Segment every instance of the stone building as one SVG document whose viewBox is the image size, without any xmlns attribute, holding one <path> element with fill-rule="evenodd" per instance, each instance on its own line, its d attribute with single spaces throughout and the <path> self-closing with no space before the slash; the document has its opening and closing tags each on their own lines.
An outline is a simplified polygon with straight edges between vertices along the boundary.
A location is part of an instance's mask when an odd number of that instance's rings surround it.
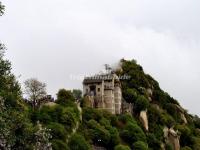
<svg viewBox="0 0 200 150">
<path fill-rule="evenodd" d="M 112 113 L 113 114 L 120 114 L 121 112 L 122 94 L 121 90 L 121 86 L 120 81 L 117 75 L 113 73 L 108 73 L 110 74 L 105 74 L 97 75 L 89 77 L 86 77 L 83 82 L 83 92 L 84 96 L 87 96 L 89 100 L 89 105 L 90 107 L 104 109 Z"/>
</svg>

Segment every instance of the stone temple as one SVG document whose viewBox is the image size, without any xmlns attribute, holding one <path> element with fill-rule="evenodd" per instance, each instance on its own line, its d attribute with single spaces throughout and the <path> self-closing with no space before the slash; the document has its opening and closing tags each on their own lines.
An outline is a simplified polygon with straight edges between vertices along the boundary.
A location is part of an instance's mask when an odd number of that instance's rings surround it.
<svg viewBox="0 0 200 150">
<path fill-rule="evenodd" d="M 101 74 L 89 77 L 85 77 L 83 83 L 83 93 L 86 98 L 87 96 L 87 98 L 89 102 L 89 107 L 103 109 L 108 111 L 112 113 L 113 114 L 120 114 L 122 110 L 121 109 L 122 101 L 122 97 L 121 84 L 119 79 L 117 75 L 113 73 L 108 73 L 104 74 Z"/>
</svg>

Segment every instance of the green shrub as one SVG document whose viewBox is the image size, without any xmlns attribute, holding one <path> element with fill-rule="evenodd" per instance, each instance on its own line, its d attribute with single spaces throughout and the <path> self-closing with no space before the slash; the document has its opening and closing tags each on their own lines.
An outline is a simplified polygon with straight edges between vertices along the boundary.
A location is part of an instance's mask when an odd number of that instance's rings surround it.
<svg viewBox="0 0 200 150">
<path fill-rule="evenodd" d="M 78 134 L 75 134 L 70 138 L 69 143 L 70 150 L 90 150 L 91 149 L 89 145 L 83 136 Z"/>
<path fill-rule="evenodd" d="M 66 141 L 67 135 L 67 133 L 63 125 L 55 122 L 50 123 L 48 126 L 47 124 L 47 128 L 51 129 L 51 132 L 50 132 L 52 136 L 53 139 L 58 139 L 64 141 Z"/>
<path fill-rule="evenodd" d="M 66 90 L 64 89 L 60 89 L 57 94 L 57 98 L 56 103 L 60 104 L 64 106 L 68 106 L 72 104 L 71 103 L 75 102 L 75 99 L 71 91 Z"/>
<path fill-rule="evenodd" d="M 182 150 L 192 150 L 190 147 L 186 146 L 182 148 L 180 149 Z"/>
<path fill-rule="evenodd" d="M 131 150 L 129 146 L 123 145 L 119 145 L 115 146 L 114 150 Z"/>
<path fill-rule="evenodd" d="M 88 123 L 89 131 L 90 136 L 93 142 L 99 145 L 106 146 L 109 144 L 111 135 L 110 135 L 109 131 L 104 128 L 106 127 L 101 126 L 99 123 L 94 120 L 90 120 Z"/>
<path fill-rule="evenodd" d="M 135 111 L 138 112 L 143 111 L 141 110 L 146 110 L 149 105 L 149 103 L 148 99 L 143 96 L 138 96 L 138 97 L 135 103 Z"/>
<path fill-rule="evenodd" d="M 180 138 L 180 142 L 181 146 L 186 146 L 194 144 L 193 143 L 193 141 L 191 137 L 192 135 L 191 136 L 192 133 L 190 128 L 185 125 L 177 125 L 176 128 L 180 133 L 181 134 Z"/>
<path fill-rule="evenodd" d="M 137 91 L 135 89 L 131 89 L 130 88 L 123 90 L 123 91 L 122 95 L 123 93 L 123 98 L 129 103 L 134 103 L 136 101 L 137 97 Z"/>
<path fill-rule="evenodd" d="M 57 140 L 53 140 L 51 141 L 53 150 L 70 150 L 66 143 L 63 142 L 63 141 L 56 139 Z"/>
<path fill-rule="evenodd" d="M 161 149 L 160 144 L 161 146 L 161 142 L 157 139 L 155 135 L 151 133 L 150 132 L 147 136 L 148 146 L 153 149 L 156 150 L 160 150 Z"/>
<path fill-rule="evenodd" d="M 118 121 L 122 122 L 123 124 L 127 124 L 129 122 L 130 123 L 137 124 L 136 120 L 129 114 L 122 114 L 118 116 Z"/>
<path fill-rule="evenodd" d="M 136 124 L 128 123 L 125 127 L 120 133 L 120 137 L 126 142 L 131 145 L 133 143 L 137 141 L 142 141 L 146 142 L 146 137 L 142 129 Z"/>
<path fill-rule="evenodd" d="M 111 128 L 109 129 L 108 130 L 110 134 L 110 140 L 108 146 L 108 147 L 112 148 L 118 144 L 119 144 L 120 140 L 119 135 L 119 133 L 117 129 L 113 127 L 109 127 Z"/>
<path fill-rule="evenodd" d="M 142 141 L 138 141 L 133 144 L 133 149 L 136 150 L 148 150 L 148 148 L 147 144 Z"/>
<path fill-rule="evenodd" d="M 171 144 L 166 144 L 165 147 L 166 150 L 173 150 L 173 145 Z"/>
<path fill-rule="evenodd" d="M 195 150 L 200 150 L 200 137 L 196 137 L 192 136 L 192 140 L 193 144 L 192 148 Z"/>
<path fill-rule="evenodd" d="M 77 114 L 75 113 L 73 108 L 68 108 L 64 109 L 61 116 L 59 116 L 59 122 L 64 125 L 64 126 L 67 131 L 71 131 L 72 129 L 73 128 L 74 128 L 79 120 L 79 118 L 77 118 Z"/>
<path fill-rule="evenodd" d="M 92 119 L 96 120 L 97 121 L 98 121 L 102 118 L 102 114 L 99 110 L 91 108 L 83 108 L 82 117 L 83 115 L 83 121 L 88 121 Z"/>
<path fill-rule="evenodd" d="M 169 127 L 169 128 L 173 126 L 173 124 L 174 126 L 176 122 L 175 121 L 172 116 L 171 116 L 168 114 L 164 112 L 163 112 L 160 117 L 162 117 L 160 119 L 160 123 L 163 125 L 165 125 Z"/>
<path fill-rule="evenodd" d="M 165 108 L 170 115 L 174 118 L 176 122 L 180 122 L 181 123 L 182 122 L 181 117 L 179 111 L 175 105 L 176 104 L 169 103 L 167 104 L 166 104 Z"/>
</svg>

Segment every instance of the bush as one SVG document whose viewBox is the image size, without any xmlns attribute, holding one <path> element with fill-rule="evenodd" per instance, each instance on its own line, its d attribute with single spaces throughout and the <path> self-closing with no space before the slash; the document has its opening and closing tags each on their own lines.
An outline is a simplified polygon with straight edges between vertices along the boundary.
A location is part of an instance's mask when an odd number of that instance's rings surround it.
<svg viewBox="0 0 200 150">
<path fill-rule="evenodd" d="M 176 122 L 175 121 L 173 118 L 174 117 L 172 117 L 168 114 L 164 112 L 165 113 L 162 113 L 160 117 L 161 117 L 160 120 L 161 118 L 160 123 L 163 125 L 167 125 L 169 128 L 173 126 L 173 124 L 174 126 Z"/>
<path fill-rule="evenodd" d="M 136 124 L 128 123 L 125 127 L 121 132 L 120 135 L 122 139 L 126 142 L 131 145 L 133 143 L 137 141 L 142 141 L 146 142 L 146 137 L 142 129 Z"/>
<path fill-rule="evenodd" d="M 69 141 L 69 144 L 70 150 L 90 150 L 91 149 L 89 145 L 83 136 L 78 134 L 74 134 Z"/>
<path fill-rule="evenodd" d="M 182 150 L 192 150 L 190 147 L 186 146 L 182 148 L 180 149 Z"/>
<path fill-rule="evenodd" d="M 109 130 L 108 128 L 108 130 L 110 134 L 110 140 L 108 145 L 110 145 L 108 147 L 112 148 L 118 144 L 119 144 L 120 140 L 118 130 L 116 128 L 112 127 L 111 126 Z"/>
<path fill-rule="evenodd" d="M 47 128 L 51 129 L 51 134 L 53 139 L 58 139 L 64 141 L 66 141 L 67 135 L 67 133 L 63 125 L 55 122 L 52 122 L 54 123 L 50 123 L 48 126 L 47 124 Z"/>
<path fill-rule="evenodd" d="M 99 121 L 102 117 L 102 113 L 98 110 L 91 108 L 83 108 L 83 114 L 82 112 L 83 116 L 82 114 L 83 118 L 83 121 L 88 121 L 92 119 L 97 120 L 95 121 Z"/>
<path fill-rule="evenodd" d="M 193 143 L 193 141 L 191 137 L 192 135 L 191 136 L 192 132 L 191 134 L 191 129 L 185 125 L 177 125 L 176 128 L 181 134 L 180 139 L 180 143 L 182 146 L 186 146 L 194 144 Z"/>
<path fill-rule="evenodd" d="M 173 150 L 173 145 L 171 144 L 166 144 L 165 147 L 166 150 Z"/>
<path fill-rule="evenodd" d="M 148 99 L 143 96 L 138 96 L 138 97 L 135 103 L 135 108 L 136 112 L 139 112 L 143 110 L 146 110 L 149 105 L 149 103 Z"/>
<path fill-rule="evenodd" d="M 127 88 L 129 89 L 125 89 L 122 94 L 123 94 L 123 98 L 129 103 L 134 103 L 136 101 L 137 97 L 137 91 L 134 89 L 133 89 Z"/>
<path fill-rule="evenodd" d="M 147 135 L 148 146 L 153 149 L 156 150 L 160 150 L 161 149 L 160 144 L 161 146 L 161 142 L 156 138 L 154 134 L 151 133 Z"/>
<path fill-rule="evenodd" d="M 179 111 L 176 106 L 176 105 L 169 103 L 167 104 L 166 104 L 165 108 L 170 115 L 174 118 L 176 122 L 182 122 L 181 117 Z"/>
<path fill-rule="evenodd" d="M 79 120 L 79 118 L 77 118 L 77 114 L 75 113 L 73 108 L 67 108 L 63 110 L 62 114 L 59 118 L 59 122 L 64 125 L 64 126 L 67 131 L 71 131 L 76 125 L 76 124 Z"/>
<path fill-rule="evenodd" d="M 148 148 L 147 144 L 141 141 L 138 141 L 133 144 L 133 149 L 136 150 L 148 150 Z"/>
<path fill-rule="evenodd" d="M 98 145 L 107 146 L 109 144 L 111 135 L 110 134 L 108 130 L 107 130 L 97 122 L 94 120 L 90 120 L 88 123 L 90 137 L 94 143 Z"/>
<path fill-rule="evenodd" d="M 123 145 L 119 145 L 115 146 L 114 150 L 131 150 L 129 146 Z"/>
<path fill-rule="evenodd" d="M 66 143 L 62 142 L 64 141 L 58 140 L 53 140 L 51 141 L 53 150 L 70 150 Z"/>
<path fill-rule="evenodd" d="M 61 105 L 66 106 L 71 105 L 69 104 L 75 102 L 75 99 L 71 91 L 66 90 L 64 89 L 60 89 L 57 94 L 57 98 L 56 103 L 61 104 Z"/>
<path fill-rule="evenodd" d="M 133 117 L 129 114 L 122 114 L 118 116 L 118 121 L 119 121 L 124 124 L 127 124 L 129 122 L 130 123 L 137 124 L 137 123 Z"/>
</svg>

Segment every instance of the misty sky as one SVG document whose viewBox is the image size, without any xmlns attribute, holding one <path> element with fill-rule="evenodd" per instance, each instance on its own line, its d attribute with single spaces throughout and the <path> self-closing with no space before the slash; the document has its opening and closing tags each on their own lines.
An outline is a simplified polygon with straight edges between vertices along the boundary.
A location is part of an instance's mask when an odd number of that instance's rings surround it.
<svg viewBox="0 0 200 150">
<path fill-rule="evenodd" d="M 200 16 L 200 0 L 12 0 L 1 0 L 6 7 L 6 11 L 4 16 L 0 17 L 0 41 L 5 44 L 7 48 L 6 56 L 12 62 L 13 71 L 19 78 L 21 82 L 30 77 L 35 77 L 42 81 L 47 83 L 47 89 L 49 94 L 55 95 L 59 88 L 64 88 L 68 89 L 75 88 L 82 88 L 82 80 L 72 80 L 69 76 L 97 73 L 102 70 L 105 63 L 114 64 L 121 58 L 132 59 L 136 59 L 138 63 L 142 65 L 146 73 L 151 74 L 160 84 L 161 88 L 165 90 L 180 102 L 191 113 L 200 114 L 199 104 L 200 82 Z"/>
</svg>

